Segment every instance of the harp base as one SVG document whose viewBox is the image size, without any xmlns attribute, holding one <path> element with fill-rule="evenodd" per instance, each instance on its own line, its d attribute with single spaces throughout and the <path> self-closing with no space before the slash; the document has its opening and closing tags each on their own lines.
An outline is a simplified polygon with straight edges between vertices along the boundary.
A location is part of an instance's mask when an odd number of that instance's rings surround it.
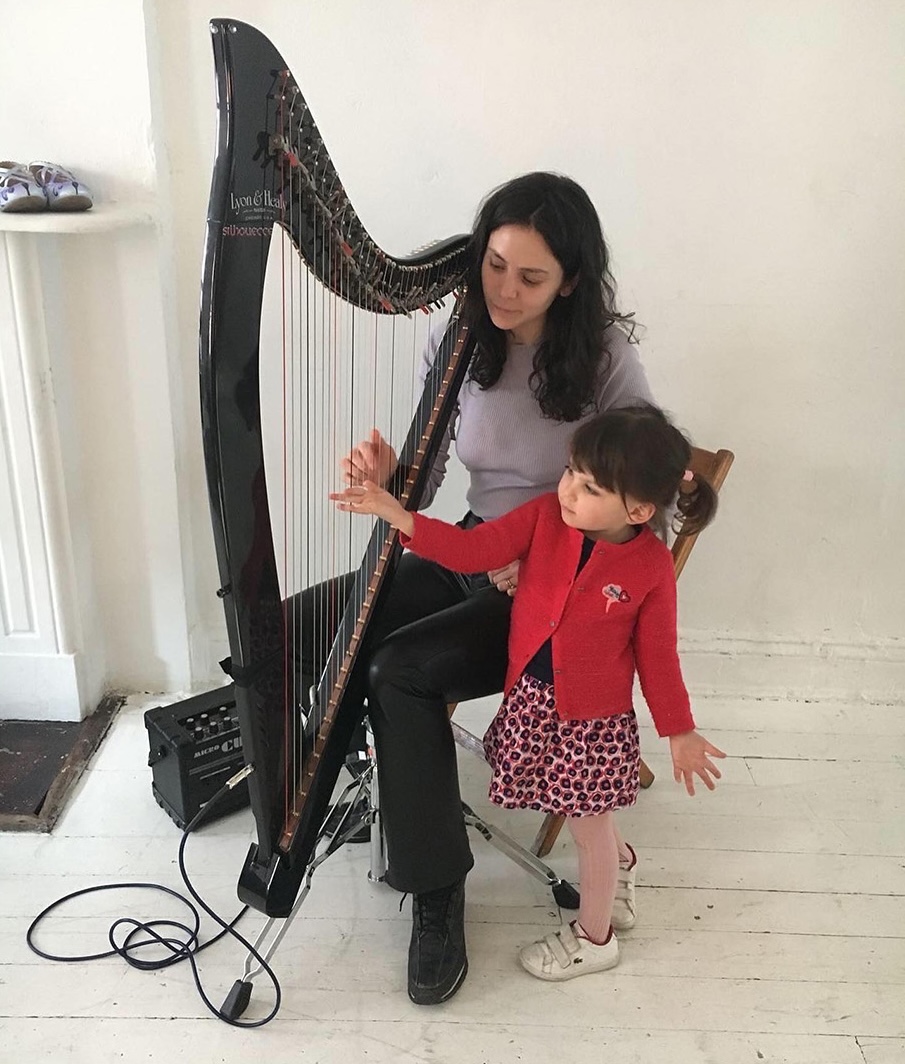
<svg viewBox="0 0 905 1064">
<path fill-rule="evenodd" d="M 237 894 L 242 902 L 270 917 L 277 918 L 289 917 L 294 905 L 307 868 L 303 866 L 292 867 L 284 853 L 274 853 L 266 860 L 259 859 L 259 845 L 252 843 L 238 879 Z"/>
<path fill-rule="evenodd" d="M 328 816 L 337 814 L 336 830 L 332 837 L 321 831 L 317 854 L 299 873 L 289 866 L 284 855 L 277 855 L 268 862 L 258 861 L 259 847 L 252 844 L 241 874 L 238 889 L 240 899 L 271 916 L 260 930 L 245 960 L 242 978 L 235 981 L 220 1010 L 223 1019 L 234 1020 L 245 1012 L 250 1002 L 255 979 L 269 963 L 310 891 L 314 872 L 327 859 L 366 826 L 370 828 L 371 840 L 369 882 L 383 882 L 386 862 L 379 816 L 377 777 L 372 758 L 337 798 Z M 288 912 L 272 913 L 268 910 L 284 906 L 290 898 Z M 373 737 L 368 733 L 369 749 L 373 750 Z"/>
</svg>

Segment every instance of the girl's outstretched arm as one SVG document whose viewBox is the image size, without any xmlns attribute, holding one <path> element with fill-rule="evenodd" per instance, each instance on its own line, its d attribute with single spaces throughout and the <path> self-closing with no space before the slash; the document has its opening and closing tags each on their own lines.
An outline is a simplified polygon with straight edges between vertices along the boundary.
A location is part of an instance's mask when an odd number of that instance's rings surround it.
<svg viewBox="0 0 905 1064">
<path fill-rule="evenodd" d="M 695 730 L 669 736 L 674 773 L 674 779 L 678 782 L 684 782 L 688 795 L 695 796 L 694 776 L 698 775 L 708 789 L 714 790 L 716 785 L 714 779 L 721 779 L 721 773 L 709 758 L 713 757 L 721 759 L 726 757 L 725 753 L 714 746 Z"/>
<path fill-rule="evenodd" d="M 339 510 L 353 513 L 372 514 L 383 519 L 409 537 L 414 533 L 414 517 L 389 493 L 370 480 L 366 480 L 361 486 L 353 485 L 340 492 L 329 493 L 329 498 L 336 503 Z"/>
</svg>

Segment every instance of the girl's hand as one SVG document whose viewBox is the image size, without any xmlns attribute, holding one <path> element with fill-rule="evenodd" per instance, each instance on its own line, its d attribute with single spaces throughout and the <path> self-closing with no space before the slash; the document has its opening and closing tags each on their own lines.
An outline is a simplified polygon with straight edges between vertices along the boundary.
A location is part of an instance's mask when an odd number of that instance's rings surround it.
<svg viewBox="0 0 905 1064">
<path fill-rule="evenodd" d="M 511 598 L 514 594 L 518 583 L 519 559 L 500 569 L 488 571 L 488 579 L 495 585 L 499 591 L 507 593 Z"/>
<path fill-rule="evenodd" d="M 708 789 L 715 790 L 715 779 L 721 779 L 721 773 L 709 758 L 725 758 L 726 754 L 711 744 L 702 736 L 694 730 L 669 737 L 674 773 L 675 782 L 684 782 L 689 795 L 694 796 L 694 774 L 698 775 Z"/>
<path fill-rule="evenodd" d="M 346 484 L 361 485 L 367 480 L 383 488 L 388 482 L 397 468 L 397 456 L 390 444 L 383 438 L 378 430 L 373 428 L 369 440 L 363 441 L 341 460 L 341 467 Z"/>
<path fill-rule="evenodd" d="M 371 481 L 365 481 L 363 485 L 350 487 L 341 492 L 329 493 L 329 499 L 335 502 L 338 510 L 352 513 L 373 514 L 385 520 L 392 526 L 410 537 L 414 530 L 414 520 L 411 514 L 389 493 Z"/>
</svg>

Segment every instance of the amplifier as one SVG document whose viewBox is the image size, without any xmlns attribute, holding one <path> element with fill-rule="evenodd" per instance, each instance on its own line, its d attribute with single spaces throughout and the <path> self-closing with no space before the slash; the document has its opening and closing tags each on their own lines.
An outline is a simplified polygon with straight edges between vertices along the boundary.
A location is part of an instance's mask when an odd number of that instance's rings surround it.
<svg viewBox="0 0 905 1064">
<path fill-rule="evenodd" d="M 155 707 L 145 712 L 144 720 L 149 740 L 149 766 L 153 771 L 152 791 L 157 801 L 182 830 L 229 778 L 245 765 L 232 684 L 223 687 L 167 706 Z M 249 804 L 247 781 L 243 780 L 220 799 L 217 809 L 210 814 L 212 820 Z"/>
</svg>

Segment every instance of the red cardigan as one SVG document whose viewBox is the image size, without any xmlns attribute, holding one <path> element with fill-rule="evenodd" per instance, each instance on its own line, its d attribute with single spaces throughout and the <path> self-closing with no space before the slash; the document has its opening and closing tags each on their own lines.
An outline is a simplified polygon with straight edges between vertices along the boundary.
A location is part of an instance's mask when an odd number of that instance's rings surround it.
<svg viewBox="0 0 905 1064">
<path fill-rule="evenodd" d="M 676 587 L 672 554 L 647 527 L 624 545 L 599 541 L 576 578 L 584 534 L 564 524 L 556 494 L 545 494 L 501 517 L 466 530 L 415 512 L 413 536 L 401 538 L 403 545 L 420 555 L 461 573 L 500 568 L 518 557 L 521 561 L 517 590 L 514 597 L 509 640 L 509 662 L 505 684 L 508 692 L 546 639 L 551 638 L 557 713 L 563 719 L 591 719 L 619 715 L 632 709 L 632 686 L 636 668 L 658 733 L 665 737 L 695 728 L 677 654 Z"/>
</svg>

